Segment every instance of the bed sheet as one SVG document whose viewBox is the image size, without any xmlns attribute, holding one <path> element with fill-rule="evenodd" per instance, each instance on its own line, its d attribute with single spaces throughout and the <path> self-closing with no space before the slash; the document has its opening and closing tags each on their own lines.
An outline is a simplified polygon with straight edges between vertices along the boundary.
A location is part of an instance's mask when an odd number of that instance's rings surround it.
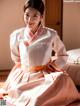
<svg viewBox="0 0 80 106">
<path fill-rule="evenodd" d="M 67 51 L 68 57 L 67 63 L 64 67 L 63 69 L 66 71 L 67 71 L 67 72 L 72 79 L 76 85 L 80 86 L 80 47 L 79 49 L 75 49 Z"/>
</svg>

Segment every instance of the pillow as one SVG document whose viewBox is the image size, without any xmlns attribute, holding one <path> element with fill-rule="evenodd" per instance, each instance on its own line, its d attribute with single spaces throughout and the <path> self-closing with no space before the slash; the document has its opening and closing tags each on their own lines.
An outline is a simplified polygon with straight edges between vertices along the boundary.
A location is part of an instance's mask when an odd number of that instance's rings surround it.
<svg viewBox="0 0 80 106">
<path fill-rule="evenodd" d="M 67 51 L 68 57 L 69 55 L 67 62 L 69 63 L 73 63 L 80 64 L 80 49 L 75 49 Z"/>
</svg>

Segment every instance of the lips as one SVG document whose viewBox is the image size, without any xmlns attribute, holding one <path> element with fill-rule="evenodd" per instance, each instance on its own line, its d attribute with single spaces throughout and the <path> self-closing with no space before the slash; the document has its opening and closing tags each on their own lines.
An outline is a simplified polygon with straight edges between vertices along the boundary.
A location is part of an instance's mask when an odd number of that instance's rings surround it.
<svg viewBox="0 0 80 106">
<path fill-rule="evenodd" d="M 33 23 L 28 23 L 29 25 L 33 25 Z"/>
<path fill-rule="evenodd" d="M 35 24 L 31 23 L 27 25 L 29 26 L 30 27 L 31 27 Z"/>
</svg>

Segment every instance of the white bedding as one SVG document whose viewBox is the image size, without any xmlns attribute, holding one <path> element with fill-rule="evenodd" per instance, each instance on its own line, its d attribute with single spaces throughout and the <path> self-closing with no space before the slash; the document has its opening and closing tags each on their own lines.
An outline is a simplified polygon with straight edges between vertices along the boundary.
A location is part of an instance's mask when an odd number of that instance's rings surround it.
<svg viewBox="0 0 80 106">
<path fill-rule="evenodd" d="M 68 56 L 69 55 L 67 63 L 64 67 L 63 69 L 66 71 L 67 71 L 67 72 L 72 79 L 76 85 L 80 86 L 80 49 L 75 49 L 67 51 Z"/>
<path fill-rule="evenodd" d="M 67 51 L 68 56 L 69 54 L 68 61 L 66 62 L 71 63 L 76 63 L 80 64 L 80 47 L 79 49 L 75 49 Z"/>
</svg>

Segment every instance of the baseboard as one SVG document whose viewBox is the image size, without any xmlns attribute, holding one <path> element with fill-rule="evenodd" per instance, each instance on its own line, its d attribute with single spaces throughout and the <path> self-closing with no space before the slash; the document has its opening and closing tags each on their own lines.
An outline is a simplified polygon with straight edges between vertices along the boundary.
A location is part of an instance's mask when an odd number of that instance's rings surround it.
<svg viewBox="0 0 80 106">
<path fill-rule="evenodd" d="M 0 70 L 0 76 L 7 76 L 10 72 L 11 69 L 3 69 L 5 70 Z"/>
</svg>

